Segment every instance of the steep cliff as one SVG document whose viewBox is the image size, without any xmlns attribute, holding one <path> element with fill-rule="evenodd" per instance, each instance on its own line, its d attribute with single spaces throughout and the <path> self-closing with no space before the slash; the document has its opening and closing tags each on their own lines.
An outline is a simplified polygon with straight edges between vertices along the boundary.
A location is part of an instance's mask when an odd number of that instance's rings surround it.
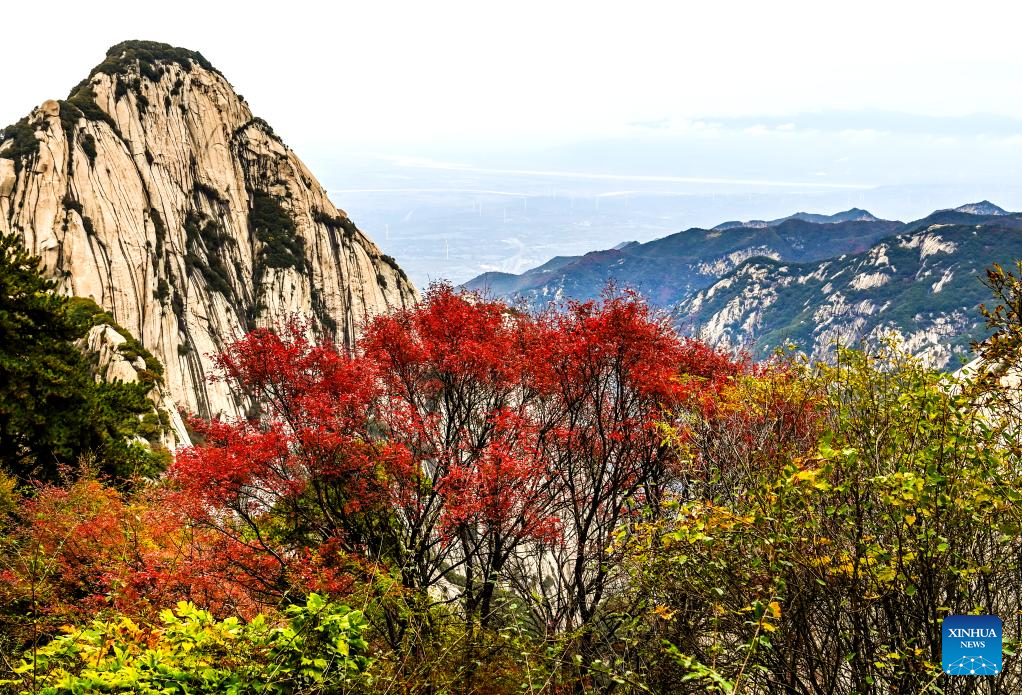
<svg viewBox="0 0 1022 695">
<path fill-rule="evenodd" d="M 388 309 L 416 302 L 418 294 L 394 260 L 384 254 L 335 206 L 302 162 L 247 105 L 227 81 L 201 54 L 151 42 L 125 42 L 110 49 L 105 60 L 62 101 L 47 101 L 0 136 L 0 232 L 19 232 L 30 252 L 38 254 L 64 293 L 93 298 L 164 363 L 166 387 L 179 405 L 203 415 L 240 413 L 243 408 L 222 384 L 208 383 L 212 354 L 252 327 L 277 324 L 294 315 L 305 317 L 342 343 L 351 345 L 363 319 Z"/>
</svg>

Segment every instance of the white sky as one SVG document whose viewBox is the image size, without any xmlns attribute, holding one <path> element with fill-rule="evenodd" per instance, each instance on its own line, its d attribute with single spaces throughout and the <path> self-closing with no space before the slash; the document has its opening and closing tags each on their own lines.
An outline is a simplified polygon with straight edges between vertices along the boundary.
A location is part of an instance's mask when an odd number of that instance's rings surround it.
<svg viewBox="0 0 1022 695">
<path fill-rule="evenodd" d="M 470 140 L 501 143 L 617 134 L 631 122 L 793 114 L 815 111 L 875 109 L 939 116 L 981 113 L 1022 117 L 1022 91 L 1016 83 L 1022 70 L 1022 2 L 810 1 L 595 2 L 377 1 L 243 3 L 206 1 L 137 2 L 13 2 L 0 4 L 0 125 L 17 120 L 44 99 L 63 97 L 115 43 L 128 38 L 153 39 L 198 50 L 211 60 L 287 141 L 341 146 Z"/>
</svg>

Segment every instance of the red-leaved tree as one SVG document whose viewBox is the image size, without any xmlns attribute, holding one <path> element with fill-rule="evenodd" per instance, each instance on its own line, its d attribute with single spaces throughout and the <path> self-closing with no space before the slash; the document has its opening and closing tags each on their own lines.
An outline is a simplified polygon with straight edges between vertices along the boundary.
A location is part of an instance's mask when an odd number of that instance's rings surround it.
<svg viewBox="0 0 1022 695">
<path fill-rule="evenodd" d="M 538 445 L 540 433 L 533 410 L 538 395 L 534 381 L 537 324 L 530 316 L 509 312 L 505 305 L 463 295 L 446 286 L 433 287 L 422 306 L 378 318 L 370 324 L 360 344 L 359 357 L 382 391 L 380 434 L 405 452 L 414 470 L 395 482 L 392 504 L 398 515 L 396 545 L 405 551 L 397 559 L 407 585 L 422 588 L 459 586 L 467 612 L 488 621 L 497 579 L 516 550 L 528 542 L 548 542 L 560 537 L 550 487 L 554 476 Z"/>
<path fill-rule="evenodd" d="M 748 367 L 697 342 L 683 340 L 635 296 L 620 294 L 533 316 L 438 284 L 430 289 L 421 305 L 369 321 L 352 355 L 307 337 L 307 328 L 295 322 L 279 333 L 258 329 L 229 348 L 219 359 L 220 376 L 260 408 L 248 420 L 195 423 L 205 442 L 180 454 L 173 468 L 180 504 L 197 526 L 221 537 L 223 556 L 250 590 L 266 597 L 284 596 L 298 577 L 316 576 L 321 584 L 342 586 L 345 563 L 354 556 L 393 567 L 406 587 L 440 600 L 457 597 L 467 617 L 486 623 L 497 611 L 498 590 L 513 591 L 531 607 L 538 629 L 558 631 L 594 625 L 617 579 L 610 550 L 615 534 L 660 502 L 678 479 L 678 448 L 669 444 L 659 425 L 665 414 L 700 405 L 700 398 Z"/>
<path fill-rule="evenodd" d="M 615 535 L 645 513 L 654 513 L 677 477 L 678 450 L 667 441 L 660 425 L 667 413 L 698 404 L 700 394 L 715 387 L 718 381 L 744 369 L 743 364 L 698 342 L 679 338 L 665 317 L 654 314 L 636 295 L 626 293 L 611 295 L 598 302 L 573 303 L 546 312 L 537 318 L 538 333 L 532 346 L 533 378 L 540 396 L 533 410 L 542 433 L 541 446 L 547 465 L 555 479 L 551 489 L 564 534 L 561 543 L 534 548 L 517 558 L 515 570 L 510 575 L 520 594 L 532 607 L 537 629 L 557 632 L 585 627 L 605 618 L 600 610 L 615 585 L 617 564 L 612 548 Z M 613 632 L 612 620 L 602 627 Z"/>
</svg>

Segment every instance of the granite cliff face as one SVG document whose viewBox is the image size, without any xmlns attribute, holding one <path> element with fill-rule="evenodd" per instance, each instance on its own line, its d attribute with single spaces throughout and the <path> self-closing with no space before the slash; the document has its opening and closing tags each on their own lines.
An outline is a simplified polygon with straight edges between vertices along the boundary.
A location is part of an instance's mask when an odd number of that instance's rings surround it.
<svg viewBox="0 0 1022 695">
<path fill-rule="evenodd" d="M 350 346 L 363 320 L 382 311 L 414 303 L 419 296 L 401 269 L 332 204 L 309 170 L 235 92 L 227 80 L 198 53 L 150 42 L 127 42 L 111 48 L 105 60 L 62 101 L 47 101 L 0 136 L 0 233 L 18 232 L 67 294 L 93 298 L 164 363 L 166 388 L 178 405 L 202 415 L 237 414 L 244 408 L 222 384 L 208 383 L 212 355 L 253 327 L 279 324 L 294 314 L 308 319 L 342 343 Z"/>
</svg>

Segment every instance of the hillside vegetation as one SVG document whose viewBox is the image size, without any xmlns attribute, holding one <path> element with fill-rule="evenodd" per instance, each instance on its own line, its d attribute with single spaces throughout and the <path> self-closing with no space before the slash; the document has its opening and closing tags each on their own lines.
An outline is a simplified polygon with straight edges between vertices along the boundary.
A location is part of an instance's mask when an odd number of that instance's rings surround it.
<svg viewBox="0 0 1022 695">
<path fill-rule="evenodd" d="M 9 693 L 821 693 L 1016 692 L 1022 687 L 1017 616 L 1022 608 L 1022 481 L 1017 394 L 1004 377 L 1022 348 L 1022 286 L 1015 275 L 995 268 L 987 278 L 996 301 L 985 317 L 995 338 L 983 347 L 987 368 L 964 382 L 927 368 L 890 342 L 863 351 L 841 350 L 831 366 L 783 356 L 760 362 L 682 337 L 634 294 L 618 293 L 531 314 L 435 285 L 420 305 L 373 318 L 353 351 L 310 339 L 300 323 L 252 331 L 219 355 L 216 379 L 262 406 L 248 418 L 191 422 L 198 444 L 179 451 L 165 475 L 147 477 L 106 464 L 104 447 L 34 458 L 33 468 L 5 463 L 0 489 L 0 644 Z M 1005 625 L 1005 670 L 983 680 L 942 676 L 939 621 L 951 613 L 999 614 Z M 57 306 L 51 287 L 40 286 L 36 300 Z"/>
</svg>

